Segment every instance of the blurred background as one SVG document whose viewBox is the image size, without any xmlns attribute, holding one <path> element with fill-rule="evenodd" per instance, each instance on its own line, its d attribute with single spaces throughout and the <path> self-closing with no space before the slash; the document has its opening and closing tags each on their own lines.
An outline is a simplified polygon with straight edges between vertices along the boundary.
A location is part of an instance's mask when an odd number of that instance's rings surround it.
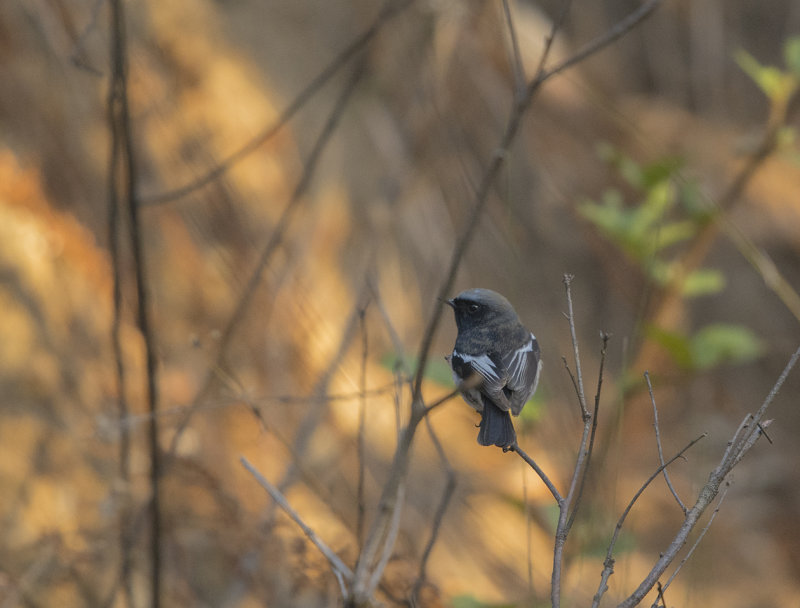
<svg viewBox="0 0 800 608">
<path fill-rule="evenodd" d="M 507 19 L 500 1 L 421 0 L 389 5 L 363 0 L 175 0 L 127 4 L 128 92 L 157 388 L 161 475 L 163 604 L 170 606 L 336 606 L 342 599 L 326 561 L 238 462 L 243 454 L 284 493 L 305 522 L 352 567 L 377 502 L 409 404 L 408 377 L 483 174 L 500 142 L 519 81 Z M 562 275 L 574 274 L 573 296 L 587 392 L 595 395 L 601 330 L 610 334 L 596 451 L 582 508 L 567 546 L 564 605 L 590 605 L 615 522 L 632 495 L 659 464 L 644 370 L 653 378 L 665 453 L 670 456 L 704 431 L 709 435 L 671 469 L 677 492 L 691 505 L 745 413 L 757 410 L 800 341 L 800 155 L 797 144 L 800 4 L 791 0 L 665 0 L 651 18 L 610 47 L 542 86 L 490 192 L 488 205 L 458 271 L 453 294 L 475 285 L 503 292 L 539 339 L 545 364 L 539 392 L 516 423 L 522 445 L 563 489 L 568 482 L 582 426 L 572 385 L 561 360 L 571 352 Z M 109 5 L 97 0 L 0 2 L 0 606 L 149 606 L 150 565 L 148 413 L 144 339 L 136 324 L 135 266 L 122 209 L 117 271 L 110 254 Z M 377 595 L 389 605 L 405 605 L 417 584 L 417 606 L 547 605 L 556 507 L 543 485 L 514 455 L 476 445 L 476 413 L 456 398 L 435 410 L 417 434 L 398 539 Z M 797 472 L 800 372 L 794 372 L 769 410 L 771 444 L 761 440 L 737 469 L 719 515 L 665 597 L 668 606 L 750 608 L 800 605 L 800 477 Z M 606 603 L 628 596 L 665 548 L 684 517 L 662 480 L 657 480 L 634 508 L 621 539 Z M 572 3 L 547 62 L 554 66 L 637 8 L 631 0 Z M 528 79 L 534 74 L 561 2 L 510 2 L 518 53 Z M 453 390 L 444 358 L 455 340 L 455 326 L 447 310 L 434 338 L 422 393 L 429 403 Z M 420 565 L 450 473 L 456 484 L 420 585 Z M 115 273 L 120 289 L 119 353 L 113 347 Z"/>
</svg>

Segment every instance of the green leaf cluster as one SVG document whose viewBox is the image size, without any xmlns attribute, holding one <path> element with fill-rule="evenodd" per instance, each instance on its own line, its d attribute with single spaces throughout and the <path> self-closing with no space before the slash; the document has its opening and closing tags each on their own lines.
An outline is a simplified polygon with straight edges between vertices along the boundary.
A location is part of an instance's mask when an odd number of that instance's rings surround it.
<svg viewBox="0 0 800 608">
<path fill-rule="evenodd" d="M 672 284 L 678 275 L 678 252 L 680 244 L 692 238 L 713 216 L 700 197 L 696 182 L 680 178 L 681 160 L 669 157 L 647 165 L 641 165 L 609 144 L 603 144 L 598 148 L 600 156 L 613 167 L 632 192 L 635 200 L 628 203 L 618 189 L 608 189 L 598 201 L 586 201 L 579 206 L 579 213 L 591 223 L 634 262 L 651 281 L 662 287 Z M 705 370 L 726 364 L 738 364 L 753 360 L 763 352 L 763 343 L 748 329 L 738 325 L 720 323 L 706 326 L 689 335 L 650 326 L 646 335 L 665 348 L 678 365 L 689 370 Z M 719 293 L 726 287 L 726 278 L 720 270 L 700 267 L 681 279 L 681 284 L 676 286 L 685 299 Z"/>
<path fill-rule="evenodd" d="M 676 262 L 668 257 L 669 249 L 693 237 L 711 217 L 711 211 L 702 201 L 696 183 L 679 178 L 682 161 L 672 156 L 647 165 L 641 165 L 609 144 L 601 144 L 598 148 L 599 155 L 614 168 L 639 199 L 633 204 L 627 204 L 618 189 L 608 189 L 598 201 L 586 201 L 578 207 L 579 213 L 593 224 L 639 266 L 646 275 L 659 286 L 665 286 L 675 279 Z M 681 288 L 686 298 L 716 293 L 725 287 L 725 278 L 718 270 L 700 269 L 686 277 Z"/>
<path fill-rule="evenodd" d="M 763 342 L 748 328 L 734 324 L 715 323 L 705 326 L 689 337 L 676 332 L 669 332 L 657 327 L 648 328 L 648 336 L 662 346 L 681 367 L 692 370 L 706 370 L 725 365 L 732 365 L 750 362 L 765 352 Z"/>
</svg>

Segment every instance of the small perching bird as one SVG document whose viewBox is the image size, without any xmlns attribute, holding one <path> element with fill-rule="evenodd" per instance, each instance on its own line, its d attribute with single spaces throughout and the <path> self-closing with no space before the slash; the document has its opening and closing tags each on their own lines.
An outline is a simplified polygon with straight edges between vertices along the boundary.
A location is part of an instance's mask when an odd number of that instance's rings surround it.
<svg viewBox="0 0 800 608">
<path fill-rule="evenodd" d="M 541 368 L 540 350 L 535 336 L 520 321 L 510 302 L 503 295 L 487 289 L 476 288 L 465 291 L 447 302 L 454 310 L 458 334 L 453 352 L 447 359 L 452 369 L 454 381 L 466 402 L 482 415 L 477 443 L 485 446 L 492 445 L 507 448 L 516 442 L 516 435 L 509 413 L 517 417 L 536 389 Z"/>
</svg>

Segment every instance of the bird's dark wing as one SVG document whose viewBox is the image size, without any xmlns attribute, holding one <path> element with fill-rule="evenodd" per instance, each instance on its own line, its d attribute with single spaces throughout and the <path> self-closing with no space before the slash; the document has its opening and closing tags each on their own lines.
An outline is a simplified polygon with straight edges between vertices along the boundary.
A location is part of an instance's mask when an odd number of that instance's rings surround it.
<svg viewBox="0 0 800 608">
<path fill-rule="evenodd" d="M 465 399 L 471 406 L 479 411 L 483 411 L 483 402 L 481 394 L 485 394 L 503 410 L 508 410 L 510 406 L 503 392 L 507 379 L 503 368 L 487 354 L 479 355 L 470 355 L 454 350 L 449 360 L 453 373 L 453 378 L 456 385 L 469 382 L 474 373 L 480 377 L 479 383 L 466 389 L 462 388 L 461 392 Z"/>
<path fill-rule="evenodd" d="M 540 373 L 541 365 L 540 350 L 535 336 L 531 333 L 530 338 L 523 346 L 500 357 L 496 364 L 496 368 L 503 368 L 506 379 L 503 390 L 509 404 L 509 408 L 514 415 L 519 415 L 524 405 L 536 390 Z"/>
</svg>

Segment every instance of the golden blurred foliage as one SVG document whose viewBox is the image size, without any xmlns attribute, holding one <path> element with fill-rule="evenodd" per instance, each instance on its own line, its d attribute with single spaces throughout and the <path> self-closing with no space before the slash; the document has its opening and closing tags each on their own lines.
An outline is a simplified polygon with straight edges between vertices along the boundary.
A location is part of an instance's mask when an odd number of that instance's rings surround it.
<svg viewBox="0 0 800 608">
<path fill-rule="evenodd" d="M 515 100 L 515 54 L 502 2 L 404 2 L 382 19 L 378 3 L 350 0 L 327 2 L 174 0 L 125 4 L 131 131 L 157 375 L 163 606 L 329 606 L 341 604 L 341 591 L 328 563 L 238 461 L 242 454 L 285 494 L 293 509 L 353 569 L 411 407 L 409 380 L 453 252 Z M 711 208 L 742 172 L 764 127 L 767 102 L 729 58 L 739 48 L 779 65 L 782 40 L 796 30 L 800 15 L 791 0 L 770 0 L 756 8 L 738 0 L 697 4 L 665 1 L 648 21 L 597 56 L 547 81 L 535 99 L 490 191 L 485 212 L 456 275 L 456 290 L 481 285 L 504 292 L 539 339 L 546 367 L 539 393 L 516 424 L 521 443 L 562 489 L 569 481 L 581 428 L 572 385 L 560 359 L 571 352 L 561 276 L 571 272 L 588 393 L 596 382 L 600 329 L 612 333 L 595 458 L 565 561 L 564 606 L 589 606 L 619 511 L 658 465 L 650 403 L 640 374 L 648 368 L 655 381 L 665 451 L 672 453 L 705 430 L 710 437 L 674 466 L 673 479 L 686 502 L 702 486 L 744 413 L 759 406 L 800 337 L 798 321 L 726 229 L 714 235 L 701 262 L 725 275 L 725 289 L 700 298 L 678 298 L 662 328 L 688 339 L 713 322 L 747 327 L 765 346 L 760 356 L 702 369 L 686 365 L 648 330 L 665 292 L 577 209 L 613 190 L 633 209 L 640 193 L 596 153 L 606 142 L 646 168 L 672 156 L 683 161 L 671 184 L 693 183 Z M 149 606 L 151 476 L 144 337 L 138 328 L 129 217 L 119 208 L 120 264 L 115 272 L 109 241 L 109 48 L 114 39 L 107 2 L 0 2 L 0 453 L 0 606 Z M 376 596 L 386 604 L 434 606 L 548 605 L 556 508 L 544 485 L 514 455 L 476 445 L 475 413 L 456 398 L 433 411 L 415 438 L 397 539 Z M 721 512 L 666 596 L 669 606 L 747 608 L 794 605 L 800 591 L 800 485 L 796 470 L 799 379 L 795 373 L 772 408 L 771 445 L 761 441 L 744 462 Z M 723 218 L 778 269 L 790 288 L 800 291 L 800 169 L 792 142 L 765 155 Z M 660 479 L 641 499 L 627 523 L 607 603 L 626 598 L 668 544 L 683 516 Z M 558 30 L 548 61 L 553 66 L 623 18 L 630 5 L 611 0 L 573 7 Z M 509 2 L 523 75 L 532 77 L 561 4 Z M 453 389 L 444 357 L 452 348 L 455 325 L 446 313 L 432 342 L 422 393 L 429 404 Z M 421 580 L 420 566 L 450 473 L 456 485 Z M 113 350 L 114 285 L 120 286 L 120 361 Z M 791 110 L 784 131 L 798 128 L 797 110 Z M 678 259 L 685 243 L 665 250 Z"/>
</svg>

